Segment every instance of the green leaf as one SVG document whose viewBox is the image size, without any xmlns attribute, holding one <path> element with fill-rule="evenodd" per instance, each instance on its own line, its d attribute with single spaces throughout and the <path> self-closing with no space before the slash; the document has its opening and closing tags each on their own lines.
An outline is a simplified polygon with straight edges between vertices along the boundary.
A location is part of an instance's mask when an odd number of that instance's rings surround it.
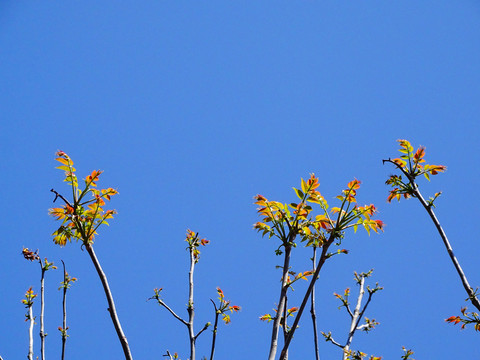
<svg viewBox="0 0 480 360">
<path fill-rule="evenodd" d="M 301 200 L 304 198 L 304 195 L 302 191 L 298 189 L 294 188 L 293 188 L 297 195 Z"/>
<path fill-rule="evenodd" d="M 63 166 L 59 166 L 55 168 L 58 169 L 66 171 L 70 171 L 75 172 L 76 170 L 76 169 L 72 167 L 71 169 L 69 166 L 61 165 Z"/>
</svg>

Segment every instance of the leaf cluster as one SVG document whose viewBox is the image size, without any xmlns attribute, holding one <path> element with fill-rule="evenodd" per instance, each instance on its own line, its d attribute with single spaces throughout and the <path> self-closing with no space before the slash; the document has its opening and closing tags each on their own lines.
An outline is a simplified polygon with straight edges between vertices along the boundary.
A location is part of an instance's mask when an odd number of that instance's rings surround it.
<svg viewBox="0 0 480 360">
<path fill-rule="evenodd" d="M 455 325 L 462 322 L 461 329 L 465 329 L 466 325 L 470 324 L 474 324 L 474 328 L 476 331 L 480 331 L 480 318 L 478 313 L 476 312 L 466 312 L 467 308 L 463 307 L 462 309 L 461 307 L 461 312 L 462 316 L 452 316 L 444 320 L 449 323 L 453 323 Z"/>
<path fill-rule="evenodd" d="M 99 177 L 103 171 L 95 170 L 84 179 L 84 187 L 80 190 L 72 159 L 64 151 L 58 151 L 56 160 L 63 165 L 56 167 L 65 172 L 65 176 L 64 181 L 70 185 L 72 190 L 72 201 L 69 201 L 59 193 L 52 189 L 56 196 L 54 201 L 61 198 L 65 203 L 60 207 L 50 209 L 49 214 L 58 220 L 62 220 L 62 224 L 53 234 L 55 243 L 62 246 L 73 239 L 82 241 L 84 245 L 93 243 L 98 228 L 103 224 L 108 225 L 107 219 L 113 218 L 116 210 L 104 210 L 105 203 L 111 199 L 111 196 L 118 194 L 117 190 L 110 188 L 100 190 L 96 188 Z"/>
<path fill-rule="evenodd" d="M 198 233 L 193 232 L 189 229 L 187 229 L 186 239 L 185 240 L 188 244 L 187 250 L 188 249 L 189 249 L 193 252 L 194 260 L 195 258 L 195 263 L 197 263 L 200 257 L 200 251 L 198 250 L 199 246 L 206 246 L 210 241 L 204 238 L 200 238 Z"/>
<path fill-rule="evenodd" d="M 217 289 L 219 304 L 215 305 L 216 311 L 217 314 L 222 315 L 222 320 L 223 320 L 225 324 L 229 324 L 231 322 L 230 315 L 228 312 L 229 310 L 231 313 L 240 311 L 241 307 L 237 305 L 230 305 L 231 301 L 229 300 L 225 300 L 225 297 L 223 292 L 218 286 Z"/>
<path fill-rule="evenodd" d="M 415 196 L 416 185 L 415 184 L 415 179 L 419 176 L 424 175 L 428 181 L 430 179 L 430 175 L 437 175 L 438 173 L 446 171 L 446 166 L 440 165 L 435 165 L 423 164 L 425 161 L 425 147 L 420 146 L 415 152 L 409 141 L 401 139 L 396 141 L 398 141 L 400 145 L 399 151 L 402 155 L 399 158 L 384 160 L 384 162 L 392 162 L 401 171 L 406 178 L 406 180 L 403 179 L 401 175 L 391 175 L 386 182 L 386 184 L 394 188 L 389 193 L 387 200 L 389 203 L 394 199 L 400 200 L 402 196 L 407 199 L 410 197 Z M 433 201 L 441 194 L 437 192 L 434 197 L 430 199 L 430 204 L 433 205 Z"/>
<path fill-rule="evenodd" d="M 30 287 L 26 292 L 25 294 L 25 298 L 21 300 L 27 309 L 28 308 L 32 306 L 35 298 L 37 297 L 37 294 L 34 293 L 33 288 L 34 287 Z"/>
<path fill-rule="evenodd" d="M 300 201 L 296 203 L 284 204 L 277 201 L 270 201 L 262 195 L 255 196 L 255 204 L 259 206 L 258 214 L 262 217 L 262 221 L 255 223 L 254 228 L 264 236 L 275 237 L 281 240 L 281 246 L 290 245 L 295 246 L 294 240 L 298 234 L 302 241 L 306 241 L 306 246 L 320 247 L 329 239 L 341 240 L 346 229 L 353 227 L 356 232 L 358 225 L 363 226 L 369 234 L 371 229 L 376 232 L 383 229 L 384 223 L 380 220 L 373 220 L 372 216 L 377 212 L 374 205 L 358 206 L 356 198 L 357 191 L 360 187 L 360 181 L 356 179 L 348 183 L 347 188 L 336 197 L 340 202 L 340 206 L 329 209 L 328 203 L 317 189 L 319 185 L 318 178 L 313 173 L 307 181 L 301 180 L 301 189 L 293 188 Z M 312 205 L 318 205 L 321 213 L 314 215 Z M 282 254 L 281 250 L 277 250 L 277 255 Z"/>
</svg>

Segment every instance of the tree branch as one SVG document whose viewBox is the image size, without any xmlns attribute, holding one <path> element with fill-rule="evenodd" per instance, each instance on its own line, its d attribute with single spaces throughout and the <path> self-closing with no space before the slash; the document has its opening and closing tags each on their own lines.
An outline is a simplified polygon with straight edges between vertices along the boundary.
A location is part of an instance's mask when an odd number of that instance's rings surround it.
<svg viewBox="0 0 480 360">
<path fill-rule="evenodd" d="M 167 357 L 171 360 L 175 359 L 173 357 L 168 350 L 167 350 L 166 354 L 161 356 L 166 357 Z"/>
<path fill-rule="evenodd" d="M 470 285 L 466 276 L 457 259 L 454 254 L 453 250 L 447 237 L 431 206 L 428 205 L 421 194 L 416 183 L 411 180 L 411 182 L 414 188 L 415 195 L 423 206 L 430 216 L 435 226 L 443 241 L 444 245 L 453 264 L 461 280 L 463 286 L 468 295 L 468 297 L 473 305 L 480 311 L 480 302 L 476 295 L 474 290 Z"/>
<path fill-rule="evenodd" d="M 157 299 L 158 303 L 162 306 L 166 308 L 174 317 L 185 325 L 188 326 L 188 322 L 183 319 L 174 312 L 163 300 L 159 299 Z"/>
<path fill-rule="evenodd" d="M 102 283 L 107 300 L 109 308 L 108 309 L 118 337 L 121 343 L 124 354 L 126 360 L 132 360 L 132 356 L 130 350 L 127 339 L 122 329 L 116 310 L 113 298 L 108 282 L 107 278 L 97 258 L 91 243 L 84 241 L 85 247 L 96 269 Z"/>
<path fill-rule="evenodd" d="M 310 311 L 312 319 L 313 328 L 314 346 L 315 355 L 315 359 L 318 360 L 320 359 L 319 354 L 317 327 L 317 325 L 315 307 L 315 287 L 313 287 L 311 294 L 311 307 Z M 316 270 L 316 251 L 317 247 L 313 245 L 313 258 L 312 256 L 313 269 L 314 273 Z"/>
<path fill-rule="evenodd" d="M 189 317 L 189 320 L 187 325 L 189 333 L 190 345 L 190 360 L 195 360 L 195 353 L 196 351 L 195 346 L 196 338 L 194 332 L 194 314 L 195 316 L 194 309 L 194 281 L 193 279 L 195 262 L 196 260 L 194 254 L 194 250 L 191 246 L 189 249 L 190 257 L 189 283 L 189 299 L 187 309 Z"/>
<path fill-rule="evenodd" d="M 50 191 L 54 193 L 55 193 L 56 196 L 55 197 L 53 201 L 54 202 L 59 198 L 63 200 L 67 205 L 73 208 L 73 207 L 68 200 L 52 188 Z"/>
<path fill-rule="evenodd" d="M 357 300 L 357 303 L 354 310 L 352 319 L 349 333 L 346 344 L 344 347 L 344 352 L 343 359 L 346 360 L 348 351 L 353 340 L 354 334 L 361 319 L 361 315 L 364 315 L 360 311 L 362 301 L 364 294 L 364 287 L 365 277 L 362 273 L 359 285 L 360 286 L 359 293 Z"/>
<path fill-rule="evenodd" d="M 286 295 L 288 288 L 287 284 L 288 276 L 288 272 L 292 247 L 291 243 L 295 240 L 293 235 L 289 235 L 289 241 L 284 245 L 285 249 L 281 288 L 279 302 L 277 308 L 277 313 L 273 324 L 271 342 L 270 350 L 268 360 L 275 360 L 278 344 L 278 335 L 280 324 L 282 317 L 286 300 Z"/>
<path fill-rule="evenodd" d="M 33 334 L 34 320 L 32 307 L 31 304 L 28 308 L 28 315 L 30 323 L 29 326 L 29 348 L 27 357 L 29 360 L 33 360 Z"/>
<path fill-rule="evenodd" d="M 320 271 L 328 257 L 327 253 L 328 249 L 335 239 L 335 234 L 333 231 L 328 240 L 322 247 L 322 252 L 315 272 L 311 280 L 308 288 L 301 305 L 296 316 L 293 324 L 286 340 L 280 356 L 280 360 L 285 360 L 286 352 L 289 346 L 299 322 L 304 309 L 312 291 L 316 281 L 318 279 Z"/>
<path fill-rule="evenodd" d="M 442 227 L 433 210 L 431 205 L 427 203 L 420 192 L 419 188 L 415 181 L 415 177 L 408 172 L 401 166 L 390 159 L 383 160 L 383 163 L 388 162 L 394 164 L 407 178 L 413 190 L 413 196 L 417 198 L 430 216 L 442 240 L 450 258 L 458 274 L 469 299 L 474 306 L 480 311 L 480 302 L 473 289 L 470 285 L 466 276 L 457 259 L 454 254 L 453 250 L 447 237 Z"/>
<path fill-rule="evenodd" d="M 44 301 L 44 281 L 45 271 L 46 271 L 44 267 L 41 259 L 39 257 L 39 261 L 41 268 L 41 280 L 40 301 L 40 305 L 41 309 L 40 314 L 40 329 L 41 349 L 41 360 L 45 360 L 45 339 L 46 335 L 44 331 L 44 306 L 45 308 Z"/>
<path fill-rule="evenodd" d="M 213 333 L 212 338 L 212 342 L 211 351 L 210 360 L 213 360 L 215 348 L 216 338 L 217 333 L 218 321 L 219 313 L 217 307 L 215 303 L 211 298 L 210 300 L 214 306 L 215 312 L 215 319 Z"/>
<path fill-rule="evenodd" d="M 66 332 L 67 330 L 66 319 L 67 321 L 66 304 L 67 280 L 67 274 L 65 265 L 63 260 L 61 260 L 63 265 L 64 276 L 63 299 L 62 306 L 63 304 L 63 314 L 62 341 L 62 345 L 61 360 L 64 360 L 65 356 L 65 351 L 67 336 Z"/>
<path fill-rule="evenodd" d="M 194 337 L 195 341 L 199 336 L 199 335 L 205 331 L 211 324 L 210 323 L 206 323 L 204 326 Z"/>
</svg>

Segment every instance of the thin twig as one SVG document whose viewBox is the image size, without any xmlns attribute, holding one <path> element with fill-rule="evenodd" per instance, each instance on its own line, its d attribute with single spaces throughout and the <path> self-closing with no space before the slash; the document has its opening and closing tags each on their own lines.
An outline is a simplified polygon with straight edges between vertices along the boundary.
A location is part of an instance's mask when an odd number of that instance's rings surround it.
<svg viewBox="0 0 480 360">
<path fill-rule="evenodd" d="M 210 360 L 213 360 L 214 356 L 215 347 L 216 339 L 217 332 L 218 322 L 219 313 L 217 307 L 215 303 L 212 299 L 210 299 L 214 307 L 215 311 L 215 319 L 213 333 L 212 338 L 212 342 L 211 351 Z"/>
<path fill-rule="evenodd" d="M 206 323 L 202 329 L 194 336 L 195 341 L 199 336 L 201 334 L 206 330 L 207 330 L 210 325 L 211 325 L 210 323 Z"/>
<path fill-rule="evenodd" d="M 162 356 L 167 357 L 171 360 L 175 359 L 173 357 L 168 350 L 167 350 L 166 354 Z"/>
<path fill-rule="evenodd" d="M 336 346 L 341 348 L 343 351 L 344 345 L 342 345 L 336 341 L 335 341 L 331 335 L 331 333 L 329 333 L 326 338 L 327 343 L 328 341 L 332 342 L 332 344 L 336 345 Z"/>
<path fill-rule="evenodd" d="M 54 193 L 56 194 L 54 195 L 56 195 L 54 200 L 52 201 L 54 202 L 59 198 L 63 200 L 67 205 L 73 208 L 73 207 L 68 200 L 59 193 L 52 188 L 50 191 Z"/>
<path fill-rule="evenodd" d="M 363 324 L 365 325 L 358 326 L 359 321 L 362 319 L 365 311 L 371 301 L 372 297 L 374 292 L 370 291 L 369 290 L 368 298 L 362 310 L 359 315 L 359 320 L 358 318 L 356 330 L 360 330 L 364 328 L 370 326 L 367 324 Z"/>
<path fill-rule="evenodd" d="M 158 293 L 160 292 L 156 290 L 156 295 L 149 299 L 156 299 L 159 304 L 164 307 L 179 321 L 186 326 L 189 334 L 190 348 L 190 360 L 195 360 L 195 348 L 196 340 L 210 325 L 210 323 L 205 324 L 205 325 L 195 336 L 194 329 L 194 269 L 197 259 L 195 251 L 196 249 L 194 245 L 190 244 L 189 250 L 190 260 L 190 267 L 188 276 L 189 286 L 189 296 L 188 300 L 187 311 L 189 315 L 188 322 L 175 313 L 164 301 L 160 299 Z M 171 356 L 168 351 L 167 352 L 167 356 Z"/>
<path fill-rule="evenodd" d="M 65 360 L 65 352 L 67 336 L 67 324 L 66 302 L 67 284 L 67 274 L 65 264 L 63 260 L 61 260 L 63 265 L 64 278 L 63 289 L 63 295 L 62 308 L 63 312 L 62 335 L 62 345 L 61 360 Z"/>
<path fill-rule="evenodd" d="M 371 272 L 366 273 L 362 273 L 358 275 L 355 272 L 355 277 L 359 287 L 359 293 L 357 299 L 356 305 L 353 312 L 349 311 L 349 314 L 352 314 L 349 332 L 345 345 L 342 345 L 334 340 L 330 331 L 328 334 L 322 333 L 324 336 L 326 341 L 330 341 L 333 344 L 342 349 L 342 359 L 345 360 L 349 358 L 351 344 L 356 331 L 364 330 L 369 331 L 374 325 L 379 324 L 372 320 L 373 321 L 367 319 L 366 323 L 360 326 L 359 325 L 367 308 L 371 301 L 373 294 L 382 288 L 376 284 L 375 288 L 371 289 L 367 286 L 368 298 L 362 308 L 362 302 L 365 292 L 365 278 L 370 276 Z M 340 297 L 342 302 L 342 306 L 349 310 L 348 295 L 348 289 L 346 289 L 344 297 Z"/>
<path fill-rule="evenodd" d="M 188 322 L 183 319 L 174 312 L 163 300 L 159 299 L 157 299 L 158 303 L 164 307 L 178 320 L 188 327 Z"/>
<path fill-rule="evenodd" d="M 353 320 L 354 315 L 351 310 L 349 306 L 347 304 L 345 307 L 348 313 Z"/>
</svg>

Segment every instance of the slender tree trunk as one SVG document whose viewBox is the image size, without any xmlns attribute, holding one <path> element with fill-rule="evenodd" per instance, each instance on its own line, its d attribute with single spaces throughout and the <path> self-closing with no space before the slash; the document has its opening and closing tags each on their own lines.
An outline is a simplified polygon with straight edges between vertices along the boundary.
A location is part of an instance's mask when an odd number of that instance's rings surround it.
<svg viewBox="0 0 480 360">
<path fill-rule="evenodd" d="M 278 344 L 278 334 L 279 330 L 280 322 L 282 318 L 284 308 L 286 300 L 287 286 L 288 273 L 291 254 L 292 245 L 286 244 L 285 246 L 284 261 L 282 277 L 281 289 L 279 301 L 277 308 L 277 313 L 274 322 L 272 332 L 271 345 L 268 360 L 274 360 L 276 355 Z"/>
<path fill-rule="evenodd" d="M 27 357 L 29 360 L 33 360 L 33 331 L 34 323 L 33 310 L 31 304 L 28 309 L 30 323 L 29 326 L 29 349 Z"/>
<path fill-rule="evenodd" d="M 288 327 L 287 323 L 288 319 L 287 320 L 288 306 L 288 297 L 286 294 L 285 299 L 283 313 L 282 322 L 281 320 L 282 331 L 283 329 L 284 342 L 285 342 L 288 335 Z M 285 360 L 288 360 L 288 349 L 285 356 Z"/>
<path fill-rule="evenodd" d="M 347 360 L 347 353 L 350 349 L 350 346 L 353 340 L 353 337 L 356 330 L 359 322 L 361 319 L 360 313 L 361 305 L 364 294 L 364 289 L 365 277 L 361 275 L 359 294 L 356 306 L 354 310 L 349 333 L 346 344 L 344 347 L 343 360 Z"/>
<path fill-rule="evenodd" d="M 190 360 L 195 360 L 195 344 L 196 340 L 194 332 L 194 286 L 193 277 L 194 273 L 195 259 L 193 249 L 190 249 L 190 259 L 189 282 L 189 299 L 187 311 L 189 316 L 188 327 L 190 342 Z"/>
<path fill-rule="evenodd" d="M 322 246 L 322 252 L 316 269 L 303 300 L 301 305 L 298 311 L 293 324 L 286 340 L 280 356 L 279 360 L 285 360 L 286 353 L 297 327 L 300 320 L 302 314 L 309 299 L 316 281 L 323 266 L 327 258 L 328 258 L 327 253 L 329 246 L 333 243 L 334 239 L 333 234 L 332 234 L 328 241 Z M 268 360 L 273 360 L 272 358 Z"/>
<path fill-rule="evenodd" d="M 40 329 L 41 349 L 41 360 L 45 360 L 45 339 L 46 335 L 44 332 L 44 279 L 45 269 L 44 271 L 41 261 L 40 264 L 42 266 L 41 281 L 41 298 L 40 296 L 41 302 L 40 323 Z"/>
<path fill-rule="evenodd" d="M 45 360 L 45 339 L 46 335 L 44 331 L 44 280 L 45 270 L 43 267 L 42 261 L 40 259 L 40 265 L 42 269 L 41 272 L 41 293 L 40 300 L 41 298 L 40 325 L 40 329 L 41 349 L 41 360 Z"/>
<path fill-rule="evenodd" d="M 112 294 L 110 290 L 107 278 L 97 258 L 92 245 L 87 243 L 85 247 L 93 262 L 102 283 L 107 300 L 109 308 L 108 309 L 118 337 L 121 343 L 124 353 L 126 360 L 132 360 L 132 356 L 130 350 L 127 339 L 122 329 L 116 310 Z"/>
<path fill-rule="evenodd" d="M 311 294 L 311 311 L 310 309 L 312 319 L 313 329 L 314 342 L 315 358 L 316 360 L 320 360 L 319 353 L 318 341 L 317 326 L 316 316 L 315 305 L 315 287 L 314 285 Z M 312 258 L 313 268 L 314 273 L 316 269 L 316 252 L 317 248 L 315 245 L 313 248 L 313 256 Z"/>
</svg>

